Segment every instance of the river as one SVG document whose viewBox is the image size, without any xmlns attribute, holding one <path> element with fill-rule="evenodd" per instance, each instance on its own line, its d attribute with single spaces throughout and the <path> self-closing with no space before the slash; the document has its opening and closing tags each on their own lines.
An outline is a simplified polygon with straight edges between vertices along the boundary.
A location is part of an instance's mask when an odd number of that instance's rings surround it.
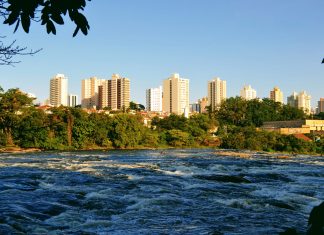
<svg viewBox="0 0 324 235">
<path fill-rule="evenodd" d="M 277 159 L 276 155 L 255 154 L 249 158 L 241 158 L 222 155 L 222 151 L 194 149 L 178 150 L 95 151 L 73 152 L 46 152 L 22 154 L 0 154 L 0 234 L 277 234 L 286 228 L 293 227 L 302 233 L 306 233 L 308 216 L 312 208 L 324 200 L 324 157 L 300 155 L 285 159 Z"/>
</svg>

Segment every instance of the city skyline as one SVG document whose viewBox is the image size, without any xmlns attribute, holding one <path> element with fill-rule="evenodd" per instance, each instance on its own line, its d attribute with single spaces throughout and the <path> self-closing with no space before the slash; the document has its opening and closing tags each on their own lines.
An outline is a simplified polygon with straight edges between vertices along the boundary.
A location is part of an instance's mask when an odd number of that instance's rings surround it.
<svg viewBox="0 0 324 235">
<path fill-rule="evenodd" d="M 312 107 L 316 106 L 317 102 L 323 95 L 323 89 L 320 85 L 324 75 L 324 66 L 319 63 L 323 57 L 324 33 L 321 29 L 321 20 L 324 3 L 318 0 L 310 2 L 289 0 L 284 2 L 277 0 L 266 3 L 252 0 L 247 2 L 225 2 L 207 0 L 203 3 L 191 0 L 185 1 L 165 1 L 150 3 L 140 0 L 135 3 L 105 2 L 89 2 L 85 14 L 88 18 L 91 27 L 88 36 L 79 35 L 72 39 L 73 26 L 59 27 L 56 36 L 46 34 L 40 25 L 32 24 L 29 34 L 23 33 L 21 28 L 13 35 L 12 28 L 3 26 L 3 34 L 7 36 L 6 40 L 17 39 L 18 44 L 27 46 L 32 49 L 43 48 L 41 52 L 31 57 L 18 58 L 23 62 L 14 66 L 2 66 L 2 75 L 0 79 L 0 85 L 5 89 L 16 87 L 36 94 L 41 101 L 47 98 L 46 89 L 49 75 L 63 73 L 69 78 L 70 92 L 80 96 L 79 80 L 94 76 L 106 79 L 112 71 L 127 75 L 134 83 L 132 90 L 132 100 L 145 104 L 145 89 L 156 86 L 169 74 L 176 72 L 191 80 L 191 103 L 204 96 L 207 84 L 200 82 L 218 76 L 226 81 L 232 87 L 228 92 L 227 97 L 239 95 L 239 91 L 244 84 L 251 84 L 257 91 L 259 97 L 268 97 L 270 87 L 279 86 L 286 96 L 294 91 L 307 90 L 312 96 Z M 170 12 L 177 12 L 177 17 L 163 17 Z M 123 11 L 123 19 L 117 16 Z M 175 41 L 173 35 L 180 38 Z M 105 14 L 107 9 L 111 14 Z"/>
</svg>

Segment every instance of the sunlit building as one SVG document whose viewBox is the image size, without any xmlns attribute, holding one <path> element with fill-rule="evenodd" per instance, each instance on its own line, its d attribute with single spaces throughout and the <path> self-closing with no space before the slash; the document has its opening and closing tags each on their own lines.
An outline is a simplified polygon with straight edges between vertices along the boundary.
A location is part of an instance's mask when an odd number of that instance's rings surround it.
<svg viewBox="0 0 324 235">
<path fill-rule="evenodd" d="M 151 88 L 146 90 L 146 110 L 150 111 L 161 112 L 162 110 L 162 86 L 161 86 L 157 88 Z"/>
<path fill-rule="evenodd" d="M 278 87 L 274 87 L 274 89 L 270 91 L 270 99 L 274 101 L 274 102 L 278 102 L 283 104 L 283 93 Z"/>
<path fill-rule="evenodd" d="M 246 86 L 245 86 L 241 89 L 240 94 L 241 97 L 247 100 L 251 100 L 256 98 L 256 90 L 254 89 L 249 85 L 248 85 Z"/>
<path fill-rule="evenodd" d="M 225 98 L 226 100 L 226 81 L 223 81 L 218 78 L 216 78 L 208 82 L 208 107 L 209 105 L 212 111 L 213 111 L 219 107 L 220 107 L 221 103 Z"/>
<path fill-rule="evenodd" d="M 78 105 L 78 96 L 73 94 L 69 94 L 68 99 L 68 106 L 70 107 L 74 107 Z"/>
<path fill-rule="evenodd" d="M 102 79 L 98 79 L 97 77 L 90 77 L 92 78 L 82 80 L 81 93 L 81 104 L 82 108 L 93 109 L 93 108 L 96 109 L 97 108 L 99 104 L 98 93 L 98 89 L 101 84 L 106 80 Z"/>
<path fill-rule="evenodd" d="M 317 113 L 319 113 L 324 112 L 324 98 L 320 98 L 319 102 L 318 100 L 318 104 Z"/>
<path fill-rule="evenodd" d="M 63 106 L 67 106 L 68 104 L 68 79 L 62 74 L 58 74 L 50 80 L 50 104 L 56 107 L 63 105 Z"/>
<path fill-rule="evenodd" d="M 311 112 L 311 96 L 306 93 L 306 91 L 299 92 L 301 93 L 293 92 L 293 94 L 291 96 L 287 97 L 287 104 L 293 107 L 300 109 L 302 109 L 306 114 L 310 114 Z"/>
<path fill-rule="evenodd" d="M 112 110 L 119 110 L 126 109 L 129 107 L 130 99 L 130 80 L 127 78 L 121 77 L 121 76 L 117 74 L 113 74 L 111 80 L 106 80 L 102 82 L 98 89 L 99 93 L 98 95 L 99 101 L 99 107 L 100 109 L 104 108 L 108 108 Z"/>
<path fill-rule="evenodd" d="M 164 112 L 178 114 L 176 115 L 187 114 L 189 113 L 189 79 L 180 78 L 179 74 L 175 73 L 176 74 L 173 74 L 167 79 L 163 81 L 163 96 L 162 109 Z"/>
</svg>

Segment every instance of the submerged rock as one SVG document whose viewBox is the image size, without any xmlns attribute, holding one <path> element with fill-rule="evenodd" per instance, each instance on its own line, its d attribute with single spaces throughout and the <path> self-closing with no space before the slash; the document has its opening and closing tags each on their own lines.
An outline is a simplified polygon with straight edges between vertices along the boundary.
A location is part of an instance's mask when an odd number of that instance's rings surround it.
<svg viewBox="0 0 324 235">
<path fill-rule="evenodd" d="M 308 235 L 324 235 L 324 202 L 322 202 L 319 206 L 315 206 L 312 210 L 310 214 L 308 222 L 309 228 L 307 234 Z"/>
<path fill-rule="evenodd" d="M 206 180 L 222 182 L 239 183 L 250 183 L 252 182 L 246 179 L 242 176 L 224 175 L 196 175 L 195 178 Z"/>
</svg>

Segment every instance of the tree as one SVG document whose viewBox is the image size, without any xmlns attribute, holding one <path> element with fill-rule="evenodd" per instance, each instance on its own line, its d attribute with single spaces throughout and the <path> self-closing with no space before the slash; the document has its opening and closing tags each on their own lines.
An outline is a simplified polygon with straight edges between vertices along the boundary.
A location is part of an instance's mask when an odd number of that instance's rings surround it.
<svg viewBox="0 0 324 235">
<path fill-rule="evenodd" d="M 24 111 L 25 108 L 32 106 L 33 98 L 29 98 L 26 94 L 22 92 L 18 89 L 9 89 L 8 91 L 4 92 L 2 88 L 0 88 L 0 127 L 5 135 L 6 137 L 6 145 L 10 146 L 14 145 L 14 141 L 12 136 L 12 132 L 13 128 L 17 127 L 19 122 L 20 116 Z"/>
<path fill-rule="evenodd" d="M 87 35 L 90 27 L 86 18 L 81 12 L 86 6 L 87 0 L 0 0 L 0 16 L 4 19 L 3 23 L 10 26 L 15 25 L 14 33 L 16 32 L 20 25 L 26 33 L 29 33 L 31 22 L 39 22 L 46 27 L 47 34 L 51 33 L 56 34 L 56 25 L 63 25 L 64 23 L 63 17 L 68 14 L 69 18 L 76 26 L 73 35 L 74 38 L 80 30 L 85 35 Z M 38 52 L 40 50 L 32 51 L 34 50 L 28 51 L 26 47 L 15 46 L 15 41 L 8 44 L 4 43 L 0 37 L 0 65 L 11 65 L 20 61 L 14 61 L 13 58 L 18 55 L 32 55 Z"/>
</svg>

